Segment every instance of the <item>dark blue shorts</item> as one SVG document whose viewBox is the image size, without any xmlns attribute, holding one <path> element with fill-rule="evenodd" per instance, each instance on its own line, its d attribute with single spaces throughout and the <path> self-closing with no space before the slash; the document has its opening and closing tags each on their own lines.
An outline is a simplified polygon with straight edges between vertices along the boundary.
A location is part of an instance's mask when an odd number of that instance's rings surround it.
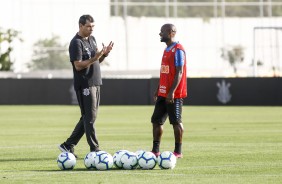
<svg viewBox="0 0 282 184">
<path fill-rule="evenodd" d="M 170 104 L 166 103 L 166 98 L 158 96 L 157 100 L 155 104 L 155 108 L 153 114 L 151 118 L 151 122 L 154 123 L 162 125 L 164 124 L 167 118 L 168 115 L 170 123 L 171 124 L 177 124 L 182 123 L 182 119 L 181 118 L 182 112 L 183 100 L 182 98 L 174 99 L 174 103 Z"/>
</svg>

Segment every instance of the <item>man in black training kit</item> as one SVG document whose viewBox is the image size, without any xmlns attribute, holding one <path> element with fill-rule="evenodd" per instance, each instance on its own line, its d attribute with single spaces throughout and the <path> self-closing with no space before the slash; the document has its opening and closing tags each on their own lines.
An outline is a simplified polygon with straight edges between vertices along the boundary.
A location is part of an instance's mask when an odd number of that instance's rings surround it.
<svg viewBox="0 0 282 184">
<path fill-rule="evenodd" d="M 85 133 L 87 141 L 90 147 L 90 151 L 99 151 L 99 145 L 96 134 L 95 129 L 95 122 L 100 101 L 100 86 L 102 83 L 100 68 L 100 63 L 107 57 L 112 48 L 114 44 L 112 40 L 107 47 L 102 44 L 102 48 L 100 51 L 98 50 L 95 38 L 91 35 L 93 31 L 94 25 L 94 18 L 90 15 L 82 15 L 79 20 L 79 31 L 70 42 L 69 49 L 70 61 L 72 65 L 73 69 L 74 77 L 74 86 L 76 93 L 81 112 L 81 116 L 79 121 L 75 127 L 72 133 L 68 139 L 57 147 L 63 152 L 69 152 L 74 154 L 74 146 L 77 145 L 81 138 Z"/>
</svg>

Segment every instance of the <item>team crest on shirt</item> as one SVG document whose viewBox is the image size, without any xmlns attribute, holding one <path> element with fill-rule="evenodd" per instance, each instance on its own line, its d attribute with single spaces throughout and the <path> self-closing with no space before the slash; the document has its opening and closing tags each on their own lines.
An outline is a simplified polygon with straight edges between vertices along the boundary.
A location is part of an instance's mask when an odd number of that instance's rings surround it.
<svg viewBox="0 0 282 184">
<path fill-rule="evenodd" d="M 173 47 L 172 52 L 175 52 L 175 48 L 174 49 Z"/>
<path fill-rule="evenodd" d="M 90 91 L 89 88 L 85 88 L 84 90 L 83 88 L 83 95 L 86 96 L 90 95 Z"/>
</svg>

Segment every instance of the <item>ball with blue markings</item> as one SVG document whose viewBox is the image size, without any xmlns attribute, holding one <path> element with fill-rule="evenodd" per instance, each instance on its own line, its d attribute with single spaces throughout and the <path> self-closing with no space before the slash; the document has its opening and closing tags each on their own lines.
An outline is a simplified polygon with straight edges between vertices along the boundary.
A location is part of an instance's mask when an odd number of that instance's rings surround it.
<svg viewBox="0 0 282 184">
<path fill-rule="evenodd" d="M 174 169 L 174 168 L 176 165 L 176 159 L 175 155 L 171 152 L 169 151 L 165 151 L 163 152 L 158 156 L 157 160 L 158 164 L 161 169 Z"/>
<path fill-rule="evenodd" d="M 121 158 L 121 164 L 123 169 L 129 170 L 136 169 L 137 165 L 138 167 L 138 162 L 137 155 L 133 152 L 127 152 L 123 154 Z"/>
<path fill-rule="evenodd" d="M 94 161 L 96 156 L 96 152 L 90 152 L 85 156 L 84 160 L 84 164 L 87 169 L 96 169 Z"/>
<path fill-rule="evenodd" d="M 94 159 L 94 163 L 97 170 L 110 170 L 113 166 L 113 159 L 112 155 L 104 151 L 98 151 L 100 152 L 96 152 L 96 157 Z"/>
<path fill-rule="evenodd" d="M 140 168 L 141 169 L 145 170 L 154 169 L 157 163 L 157 159 L 155 155 L 151 152 L 143 152 L 140 156 L 139 154 L 138 160 L 138 164 Z"/>
<path fill-rule="evenodd" d="M 60 153 L 57 159 L 57 163 L 59 168 L 62 170 L 71 170 L 75 167 L 76 163 L 76 159 L 74 155 L 71 153 L 67 152 L 63 152 L 61 153 Z"/>
</svg>

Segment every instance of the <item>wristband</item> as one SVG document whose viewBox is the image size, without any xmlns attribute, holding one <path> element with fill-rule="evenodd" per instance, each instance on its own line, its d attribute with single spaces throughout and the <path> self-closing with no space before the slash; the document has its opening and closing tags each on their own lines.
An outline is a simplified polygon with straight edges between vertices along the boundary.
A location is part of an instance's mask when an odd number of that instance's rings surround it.
<svg viewBox="0 0 282 184">
<path fill-rule="evenodd" d="M 109 55 L 107 54 L 103 54 L 104 57 L 107 57 Z"/>
</svg>

